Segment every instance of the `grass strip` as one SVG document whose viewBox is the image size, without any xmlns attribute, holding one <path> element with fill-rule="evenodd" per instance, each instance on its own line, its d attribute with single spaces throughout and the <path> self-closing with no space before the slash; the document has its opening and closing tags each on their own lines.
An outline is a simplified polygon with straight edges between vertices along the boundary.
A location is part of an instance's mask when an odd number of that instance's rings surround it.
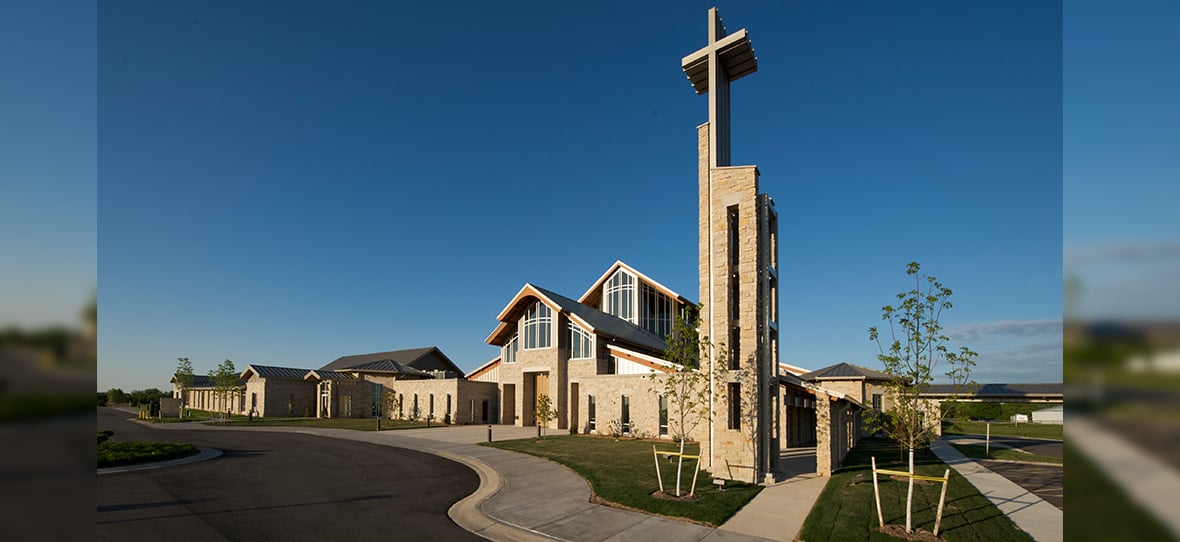
<svg viewBox="0 0 1180 542">
<path fill-rule="evenodd" d="M 660 515 L 685 519 L 712 526 L 720 525 L 756 495 L 763 487 L 739 482 L 728 482 L 724 490 L 714 485 L 708 473 L 702 472 L 698 475 L 695 500 L 687 501 L 665 499 L 652 496 L 659 490 L 653 459 L 651 441 L 627 440 L 589 436 L 567 436 L 493 442 L 484 445 L 524 453 L 549 459 L 568 467 L 589 482 L 596 497 L 603 503 Z M 666 489 L 675 483 L 676 463 L 661 460 L 662 474 Z M 694 464 L 686 459 L 682 489 L 687 490 L 690 485 Z M 678 448 L 671 442 L 656 442 L 655 446 L 662 451 L 674 451 Z M 696 455 L 699 448 L 697 444 L 686 445 L 686 454 Z"/>
<path fill-rule="evenodd" d="M 968 457 L 974 459 L 987 459 L 1021 461 L 1055 464 L 1059 465 L 1063 464 L 1063 458 L 1034 454 L 1020 451 L 1015 449 L 992 446 L 989 455 L 987 446 L 951 444 L 953 447 Z"/>
<path fill-rule="evenodd" d="M 878 469 L 907 470 L 895 443 L 882 439 L 863 439 L 846 457 L 842 467 L 834 472 L 804 523 L 798 538 L 810 542 L 842 542 L 883 541 L 896 539 L 879 531 L 872 478 L 871 457 L 877 457 Z M 960 541 L 1018 541 L 1025 542 L 1032 540 L 962 476 L 952 469 L 940 535 L 945 540 L 953 542 Z M 907 483 L 904 479 L 880 476 L 879 481 L 884 523 L 904 526 Z M 913 511 L 913 527 L 933 531 L 941 489 L 941 483 L 916 482 L 914 486 Z M 927 450 L 915 453 L 915 470 L 918 474 L 941 477 L 948 467 Z"/>
<path fill-rule="evenodd" d="M 100 468 L 140 464 L 182 458 L 197 454 L 199 450 L 191 444 L 174 443 L 127 441 L 105 441 L 98 444 L 97 453 L 97 467 Z"/>
<path fill-rule="evenodd" d="M 1017 424 L 1010 422 L 990 422 L 990 434 L 996 436 L 1011 436 L 1063 440 L 1063 424 L 1041 424 L 1025 423 Z M 943 429 L 943 434 L 960 434 L 983 435 L 987 434 L 989 423 L 956 420 L 949 422 L 944 422 Z"/>
</svg>

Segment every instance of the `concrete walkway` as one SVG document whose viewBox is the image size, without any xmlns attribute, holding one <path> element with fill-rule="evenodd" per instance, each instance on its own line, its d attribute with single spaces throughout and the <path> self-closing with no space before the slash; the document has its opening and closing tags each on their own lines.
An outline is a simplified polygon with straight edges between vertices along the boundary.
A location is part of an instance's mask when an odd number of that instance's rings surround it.
<svg viewBox="0 0 1180 542">
<path fill-rule="evenodd" d="M 579 475 L 561 465 L 538 457 L 477 445 L 487 440 L 487 426 L 477 425 L 427 429 L 369 432 L 323 428 L 267 427 L 226 427 L 191 423 L 150 425 L 161 430 L 232 430 L 294 432 L 413 449 L 450 459 L 472 468 L 480 476 L 480 487 L 471 495 L 454 504 L 447 514 L 460 526 L 480 536 L 497 541 L 579 541 L 674 540 L 717 542 L 742 541 L 793 540 L 827 479 L 798 477 L 766 488 L 724 525 L 717 528 L 594 504 L 590 487 Z M 493 426 L 493 440 L 502 440 L 535 437 L 535 427 Z"/>
<path fill-rule="evenodd" d="M 1029 491 L 973 461 L 954 448 L 945 440 L 936 440 L 931 445 L 932 451 L 944 462 L 964 477 L 1020 528 L 1038 542 L 1058 542 L 1063 540 L 1063 512 Z"/>
</svg>

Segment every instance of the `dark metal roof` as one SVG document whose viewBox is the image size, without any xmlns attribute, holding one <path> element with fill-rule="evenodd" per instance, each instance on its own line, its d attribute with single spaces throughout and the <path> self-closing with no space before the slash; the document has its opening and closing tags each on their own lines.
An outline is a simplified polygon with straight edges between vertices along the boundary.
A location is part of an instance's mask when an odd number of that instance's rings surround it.
<svg viewBox="0 0 1180 542">
<path fill-rule="evenodd" d="M 542 288 L 534 286 L 534 288 L 572 314 L 577 316 L 593 327 L 596 333 L 606 335 L 627 343 L 645 348 L 655 352 L 663 352 L 666 348 L 666 342 L 654 334 L 622 319 Z"/>
<path fill-rule="evenodd" d="M 1055 396 L 1063 397 L 1064 391 L 1064 383 L 1049 383 L 1015 384 L 994 383 L 980 385 L 973 393 L 963 394 L 975 397 L 991 397 L 995 398 L 1006 397 L 1031 397 L 1042 396 L 1051 397 Z M 927 389 L 926 394 L 947 395 L 956 394 L 956 387 L 951 384 L 932 384 Z"/>
<path fill-rule="evenodd" d="M 894 377 L 886 373 L 847 363 L 839 363 L 834 365 L 816 370 L 800 376 L 801 380 L 813 380 L 829 378 L 844 378 L 848 379 L 861 378 L 876 380 L 890 380 Z"/>
<path fill-rule="evenodd" d="M 320 369 L 329 370 L 339 370 L 352 369 L 364 365 L 385 360 L 393 361 L 402 365 L 413 367 L 415 363 L 432 352 L 437 352 L 440 359 L 451 366 L 454 373 L 462 374 L 461 370 L 444 354 L 436 346 L 420 348 L 358 355 L 343 356 L 325 365 Z"/>
<path fill-rule="evenodd" d="M 308 369 L 293 368 L 285 367 L 258 365 L 251 364 L 242 372 L 250 371 L 254 372 L 257 376 L 264 378 L 278 378 L 301 379 L 306 375 Z"/>
<path fill-rule="evenodd" d="M 355 366 L 348 368 L 352 371 L 365 372 L 389 372 L 422 376 L 429 376 L 429 373 L 409 366 L 392 359 L 386 358 Z"/>
<path fill-rule="evenodd" d="M 212 388 L 216 387 L 215 383 L 211 377 L 207 375 L 193 374 L 192 385 L 188 387 L 189 389 L 198 388 Z M 245 386 L 245 380 L 239 378 L 236 384 L 238 386 Z M 175 376 L 169 381 L 175 383 L 176 381 Z"/>
</svg>

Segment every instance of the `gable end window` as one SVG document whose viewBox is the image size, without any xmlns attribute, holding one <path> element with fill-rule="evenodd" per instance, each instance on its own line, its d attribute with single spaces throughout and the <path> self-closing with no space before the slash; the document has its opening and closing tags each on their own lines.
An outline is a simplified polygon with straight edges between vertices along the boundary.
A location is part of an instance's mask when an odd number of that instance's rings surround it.
<svg viewBox="0 0 1180 542">
<path fill-rule="evenodd" d="M 532 349 L 547 348 L 551 346 L 552 312 L 548 306 L 538 301 L 526 313 L 524 319 L 523 333 L 524 337 L 523 344 L 524 349 Z"/>
</svg>

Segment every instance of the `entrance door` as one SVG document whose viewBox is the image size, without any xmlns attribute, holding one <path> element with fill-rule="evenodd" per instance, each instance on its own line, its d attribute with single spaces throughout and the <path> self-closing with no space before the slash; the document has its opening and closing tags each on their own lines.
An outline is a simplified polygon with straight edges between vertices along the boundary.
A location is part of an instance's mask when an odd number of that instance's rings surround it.
<svg viewBox="0 0 1180 542">
<path fill-rule="evenodd" d="M 516 405 L 515 396 L 515 384 L 504 384 L 502 396 L 502 413 L 500 423 L 511 425 L 516 425 L 516 418 L 515 409 Z"/>
<path fill-rule="evenodd" d="M 549 398 L 550 408 L 554 407 L 556 403 L 555 398 L 550 394 L 549 385 L 549 377 L 548 373 L 536 373 L 534 377 L 534 399 L 533 406 L 534 412 L 540 403 L 540 396 L 545 395 Z M 540 420 L 534 418 L 535 423 L 539 425 L 543 424 Z"/>
</svg>

